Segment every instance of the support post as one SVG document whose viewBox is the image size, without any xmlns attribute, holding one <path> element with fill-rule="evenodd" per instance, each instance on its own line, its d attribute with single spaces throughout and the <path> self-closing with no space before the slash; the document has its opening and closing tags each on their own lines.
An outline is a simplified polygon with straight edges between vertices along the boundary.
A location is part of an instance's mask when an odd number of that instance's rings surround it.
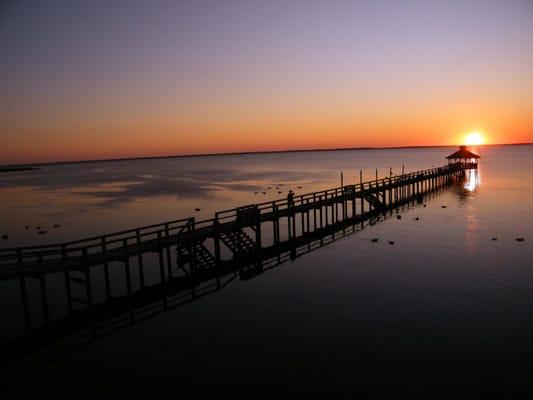
<svg viewBox="0 0 533 400">
<path fill-rule="evenodd" d="M 262 249 L 262 245 L 261 226 L 261 213 L 258 207 L 256 210 L 256 220 L 255 224 L 256 228 L 255 230 L 256 236 L 256 248 L 258 252 Z"/>
<path fill-rule="evenodd" d="M 110 284 L 109 271 L 108 262 L 106 261 L 104 263 L 104 278 L 105 284 L 107 301 L 111 299 L 111 293 Z M 107 260 L 106 236 L 101 237 L 101 242 L 102 252 L 104 256 L 104 259 Z"/>
<path fill-rule="evenodd" d="M 39 277 L 41 293 L 41 298 L 43 306 L 44 320 L 46 324 L 50 324 L 50 318 L 46 286 L 44 273 L 42 271 L 42 256 L 40 253 L 38 256 L 38 261 Z"/>
<path fill-rule="evenodd" d="M 68 269 L 64 272 L 65 284 L 67 299 L 67 301 L 69 312 L 73 311 L 72 299 L 70 278 Z M 67 254 L 65 245 L 62 245 L 62 259 L 65 264 L 66 262 Z"/>
<path fill-rule="evenodd" d="M 21 275 L 20 280 L 20 285 L 22 302 L 23 306 L 24 316 L 26 331 L 31 330 L 31 324 L 29 314 L 28 297 L 27 293 L 25 277 Z M 19 248 L 17 251 L 17 258 L 19 270 L 21 268 L 23 263 L 21 251 Z"/>
<path fill-rule="evenodd" d="M 138 249 L 138 264 L 140 280 L 140 285 L 143 289 L 145 285 L 144 280 L 144 273 L 143 260 L 141 248 L 141 244 L 140 231 L 138 228 L 136 231 L 136 238 Z"/>
<path fill-rule="evenodd" d="M 132 294 L 132 290 L 131 273 L 130 268 L 129 255 L 127 249 L 127 239 L 123 239 L 123 255 L 125 267 L 126 275 L 126 282 L 128 295 Z M 160 232 L 157 233 L 160 235 Z"/>
<path fill-rule="evenodd" d="M 172 264 L 170 248 L 170 243 L 171 243 L 169 238 L 170 234 L 168 223 L 166 223 L 164 227 L 165 227 L 166 246 L 167 266 L 168 274 L 168 278 L 171 279 L 172 277 Z"/>
</svg>

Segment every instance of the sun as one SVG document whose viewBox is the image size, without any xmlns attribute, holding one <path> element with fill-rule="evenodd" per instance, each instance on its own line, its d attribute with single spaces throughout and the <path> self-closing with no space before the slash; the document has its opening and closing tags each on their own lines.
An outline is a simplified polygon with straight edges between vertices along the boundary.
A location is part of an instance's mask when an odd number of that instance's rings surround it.
<svg viewBox="0 0 533 400">
<path fill-rule="evenodd" d="M 466 135 L 464 141 L 466 145 L 481 145 L 485 143 L 485 141 L 483 133 L 479 131 L 473 131 Z"/>
</svg>

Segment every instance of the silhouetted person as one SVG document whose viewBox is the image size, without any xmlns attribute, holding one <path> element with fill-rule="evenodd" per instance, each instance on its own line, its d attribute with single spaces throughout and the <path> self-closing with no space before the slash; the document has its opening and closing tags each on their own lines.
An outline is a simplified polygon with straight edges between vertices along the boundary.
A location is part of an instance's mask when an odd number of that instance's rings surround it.
<svg viewBox="0 0 533 400">
<path fill-rule="evenodd" d="M 289 207 L 292 207 L 294 204 L 294 192 L 291 190 L 289 190 L 287 197 L 287 202 Z"/>
</svg>

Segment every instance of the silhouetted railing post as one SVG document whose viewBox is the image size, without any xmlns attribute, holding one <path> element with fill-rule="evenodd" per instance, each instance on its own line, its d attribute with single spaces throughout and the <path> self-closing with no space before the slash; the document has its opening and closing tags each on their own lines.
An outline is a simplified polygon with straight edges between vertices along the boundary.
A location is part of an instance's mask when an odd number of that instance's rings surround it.
<svg viewBox="0 0 533 400">
<path fill-rule="evenodd" d="M 365 190 L 364 183 L 361 184 L 360 196 L 360 200 L 361 214 L 360 212 L 361 218 L 361 228 L 365 227 L 364 226 L 364 215 L 365 211 L 364 204 L 364 196 Z"/>
<path fill-rule="evenodd" d="M 26 285 L 25 276 L 21 274 L 20 280 L 19 278 L 23 308 L 25 325 L 27 331 L 31 330 L 31 325 L 29 313 L 28 298 Z M 23 264 L 23 261 L 21 249 L 17 249 L 17 260 L 18 268 L 21 268 Z"/>
<path fill-rule="evenodd" d="M 256 246 L 256 250 L 259 251 L 262 249 L 262 245 L 261 224 L 261 213 L 260 209 L 256 206 L 255 215 L 255 234 Z"/>
<path fill-rule="evenodd" d="M 353 191 L 351 194 L 352 209 L 352 213 L 353 227 L 355 227 L 356 211 L 356 187 L 354 184 Z"/>
<path fill-rule="evenodd" d="M 316 213 L 317 205 L 316 195 L 317 194 L 313 193 L 313 230 L 314 232 L 317 228 L 317 217 Z"/>
<path fill-rule="evenodd" d="M 393 196 L 392 179 L 392 175 L 389 179 L 388 184 L 388 191 L 387 189 L 388 195 L 388 202 L 387 206 L 390 208 L 393 202 Z"/>
<path fill-rule="evenodd" d="M 325 196 L 325 226 L 327 227 L 329 224 L 329 218 L 328 201 L 328 195 L 326 191 Z"/>
<path fill-rule="evenodd" d="M 196 282 L 196 263 L 197 259 L 196 248 L 193 237 L 190 240 L 189 254 L 190 254 L 189 264 L 190 268 L 191 288 L 192 293 L 193 297 L 196 297 L 196 288 L 195 290 Z M 191 223 L 188 227 L 189 232 L 192 232 L 195 228 L 195 220 L 196 219 L 192 218 Z"/>
<path fill-rule="evenodd" d="M 104 276 L 106 292 L 106 296 L 109 301 L 111 298 L 111 290 L 110 285 L 109 270 L 108 263 L 106 260 L 104 263 Z M 102 253 L 104 257 L 104 259 L 107 259 L 107 257 L 106 236 L 101 237 L 101 243 Z"/>
<path fill-rule="evenodd" d="M 68 270 L 67 269 L 64 273 L 65 284 L 67 299 L 67 303 L 69 311 L 71 313 L 73 309 L 72 298 L 71 284 Z M 61 247 L 62 251 L 62 259 L 65 264 L 67 260 L 67 254 L 66 245 L 63 244 Z"/>
<path fill-rule="evenodd" d="M 93 303 L 92 288 L 90 276 L 90 272 L 87 260 L 88 258 L 87 247 L 84 247 L 82 251 L 83 255 L 83 269 L 85 276 L 86 287 L 87 299 L 88 306 L 92 306 Z"/>
<path fill-rule="evenodd" d="M 297 237 L 296 236 L 296 215 L 295 206 L 295 202 L 293 199 L 292 208 L 292 230 L 293 238 Z"/>
<path fill-rule="evenodd" d="M 338 222 L 338 214 L 339 196 L 337 188 L 335 191 L 335 196 L 334 203 L 333 203 L 335 208 L 334 219 L 333 223 L 334 223 Z M 341 200 L 342 202 L 342 198 L 340 198 Z"/>
<path fill-rule="evenodd" d="M 131 276 L 130 265 L 128 250 L 127 238 L 122 240 L 123 252 L 123 261 L 125 265 L 126 278 L 127 290 L 128 294 L 131 294 L 132 290 Z"/>
<path fill-rule="evenodd" d="M 273 239 L 274 244 L 279 244 L 280 240 L 280 228 L 279 223 L 280 219 L 278 211 L 278 207 L 276 203 L 272 201 L 272 210 L 274 214 L 273 219 L 273 231 L 274 241 Z"/>
<path fill-rule="evenodd" d="M 136 228 L 136 240 L 138 248 L 138 264 L 140 280 L 140 285 L 143 289 L 145 285 L 144 280 L 144 270 L 142 253 L 141 248 L 142 244 L 141 241 L 140 230 Z"/>
<path fill-rule="evenodd" d="M 219 218 L 217 213 L 214 220 L 213 219 L 214 237 L 214 243 L 215 261 L 217 266 L 219 266 L 221 259 L 220 237 L 220 233 Z"/>
<path fill-rule="evenodd" d="M 159 264 L 160 270 L 160 275 L 162 285 L 165 281 L 164 264 L 164 262 L 162 250 L 161 235 L 161 231 L 157 231 L 157 247 Z"/>
<path fill-rule="evenodd" d="M 168 279 L 172 279 L 172 262 L 171 257 L 170 246 L 169 245 L 171 241 L 170 239 L 170 235 L 168 223 L 165 223 L 164 227 L 165 233 L 165 238 L 166 242 L 169 242 L 165 245 L 166 249 L 167 265 L 168 275 Z"/>
<path fill-rule="evenodd" d="M 40 253 L 38 256 L 38 260 L 39 278 L 40 284 L 41 298 L 43 306 L 44 319 L 46 324 L 50 324 L 50 317 L 48 303 L 46 286 L 45 279 L 45 275 L 43 271 L 42 270 L 42 256 Z"/>
<path fill-rule="evenodd" d="M 347 190 L 343 187 L 342 186 L 340 195 L 341 197 L 341 209 L 340 214 L 341 222 L 344 222 L 346 219 L 346 199 L 345 190 Z M 343 231 L 345 230 L 344 227 L 344 223 L 343 226 Z"/>
<path fill-rule="evenodd" d="M 288 239 L 291 240 L 292 238 L 292 213 L 291 206 L 289 202 L 287 202 L 287 217 Z"/>
</svg>

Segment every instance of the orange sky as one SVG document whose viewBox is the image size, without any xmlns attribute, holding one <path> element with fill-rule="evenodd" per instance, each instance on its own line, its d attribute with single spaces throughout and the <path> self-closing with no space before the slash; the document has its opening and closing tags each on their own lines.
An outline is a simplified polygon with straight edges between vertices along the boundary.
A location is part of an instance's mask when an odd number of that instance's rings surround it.
<svg viewBox="0 0 533 400">
<path fill-rule="evenodd" d="M 341 6 L 320 2 L 304 9 L 284 6 L 281 15 L 276 5 L 251 5 L 199 7 L 194 5 L 176 9 L 168 4 L 150 8 L 139 6 L 116 10 L 87 5 L 42 8 L 37 1 L 32 8 L 16 5 L 6 15 L 1 42 L 6 60 L 0 68 L 3 91 L 0 95 L 1 139 L 0 164 L 202 153 L 377 146 L 445 145 L 461 143 L 468 131 L 484 130 L 487 143 L 533 142 L 533 6 L 519 3 L 513 4 L 483 2 L 483 9 L 460 2 L 437 6 L 415 1 L 409 6 L 384 8 L 372 2 Z M 70 25 L 57 23 L 69 19 Z"/>
</svg>

